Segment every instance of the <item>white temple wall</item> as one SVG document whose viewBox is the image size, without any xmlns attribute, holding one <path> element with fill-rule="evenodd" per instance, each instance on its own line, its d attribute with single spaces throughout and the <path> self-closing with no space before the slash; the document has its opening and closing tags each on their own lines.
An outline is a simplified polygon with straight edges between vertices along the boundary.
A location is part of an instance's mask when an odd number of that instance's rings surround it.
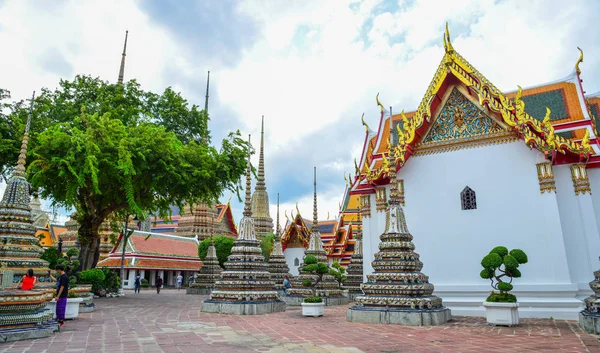
<svg viewBox="0 0 600 353">
<path fill-rule="evenodd" d="M 299 266 L 302 262 L 304 257 L 304 253 L 305 249 L 303 247 L 291 248 L 287 247 L 283 252 L 285 257 L 286 263 L 288 265 L 291 276 L 295 276 L 299 275 Z"/>
<path fill-rule="evenodd" d="M 592 198 L 594 214 L 596 219 L 596 223 L 600 234 L 600 168 L 594 168 L 592 169 L 586 169 L 589 177 L 591 190 L 592 190 L 591 198 Z M 600 256 L 600 248 L 598 251 Z M 595 259 L 598 260 L 598 258 Z"/>
<path fill-rule="evenodd" d="M 578 286 L 578 298 L 583 299 L 592 293 L 588 283 L 593 279 L 593 272 L 598 269 L 598 257 L 600 253 L 600 238 L 598 230 L 597 214 L 600 203 L 599 196 L 593 194 L 595 184 L 599 192 L 600 188 L 597 171 L 589 170 L 592 195 L 586 194 L 576 195 L 574 189 L 569 165 L 554 167 L 555 178 L 557 187 L 557 197 L 559 201 L 559 208 L 563 225 L 564 241 L 565 248 L 568 256 L 569 268 L 573 282 Z"/>
<path fill-rule="evenodd" d="M 482 315 L 484 310 L 481 304 L 491 289 L 489 282 L 479 277 L 481 259 L 495 246 L 503 245 L 509 248 L 520 248 L 528 254 L 530 262 L 522 266 L 523 277 L 514 281 L 515 291 L 521 305 L 520 312 L 523 317 L 550 317 L 575 319 L 582 302 L 575 300 L 576 286 L 571 280 L 555 194 L 540 194 L 536 165 L 543 160 L 541 154 L 526 147 L 521 140 L 510 143 L 417 157 L 413 156 L 398 173 L 398 179 L 404 179 L 406 204 L 404 208 L 409 229 L 415 238 L 414 243 L 424 265 L 423 272 L 436 287 L 436 292 L 457 315 Z M 379 236 L 385 226 L 385 216 L 381 212 L 371 220 L 378 223 L 377 232 L 369 234 L 372 251 L 364 254 L 365 272 L 372 271 L 370 264 Z M 460 192 L 467 186 L 476 192 L 477 210 L 461 210 Z"/>
</svg>

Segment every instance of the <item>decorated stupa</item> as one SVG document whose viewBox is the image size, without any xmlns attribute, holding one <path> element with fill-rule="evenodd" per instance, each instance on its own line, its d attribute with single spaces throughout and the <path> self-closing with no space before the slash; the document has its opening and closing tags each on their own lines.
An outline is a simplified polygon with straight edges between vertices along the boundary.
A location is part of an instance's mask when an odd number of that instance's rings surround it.
<svg viewBox="0 0 600 353">
<path fill-rule="evenodd" d="M 584 300 L 585 306 L 586 306 L 584 310 L 580 312 L 579 319 L 579 326 L 585 331 L 592 334 L 600 335 L 600 270 L 594 272 L 595 279 L 589 283 L 590 287 L 594 293 L 594 294 Z"/>
<path fill-rule="evenodd" d="M 311 255 L 316 257 L 318 261 L 327 264 L 328 262 L 321 238 L 318 226 L 317 198 L 316 183 L 316 166 L 314 172 L 314 191 L 313 214 L 313 221 L 309 243 L 304 256 Z M 321 282 L 316 285 L 316 295 L 322 297 L 326 305 L 339 305 L 348 303 L 348 298 L 343 295 L 339 284 L 335 278 L 331 275 L 325 274 L 322 278 Z M 302 286 L 302 282 L 307 279 L 315 281 L 315 276 L 302 271 L 303 264 L 300 267 L 300 274 L 292 280 L 292 288 L 287 289 L 287 294 L 284 299 L 288 305 L 301 305 L 305 297 L 309 297 L 313 295 L 311 288 Z"/>
<path fill-rule="evenodd" d="M 219 264 L 213 239 L 213 235 L 211 234 L 209 246 L 207 250 L 207 254 L 205 258 L 202 262 L 203 264 L 199 272 L 194 277 L 194 283 L 190 284 L 186 291 L 187 294 L 209 295 L 214 288 L 216 280 L 220 277 L 222 270 Z"/>
<path fill-rule="evenodd" d="M 248 157 L 246 175 L 246 193 L 243 217 L 240 222 L 238 237 L 234 243 L 231 254 L 225 264 L 225 269 L 217 281 L 209 299 L 204 301 L 202 311 L 244 315 L 251 315 L 285 311 L 285 303 L 280 300 L 269 273 L 260 246 L 260 241 L 256 238 L 254 222 L 252 218 L 251 203 L 251 175 L 250 152 L 248 152 Z"/>
<path fill-rule="evenodd" d="M 257 181 L 255 186 L 255 190 L 252 196 L 251 202 L 252 216 L 255 224 L 256 234 L 259 240 L 269 234 L 272 234 L 273 230 L 273 221 L 269 212 L 269 197 L 266 188 L 264 162 L 264 116 L 262 117 L 261 132 L 261 136 L 259 156 L 259 164 L 258 168 Z"/>
<path fill-rule="evenodd" d="M 0 273 L 3 279 L 8 276 L 9 280 L 2 283 L 18 282 L 28 269 L 32 268 L 40 281 L 47 281 L 48 262 L 39 258 L 43 251 L 39 244 L 39 239 L 35 237 L 36 228 L 33 224 L 30 206 L 30 186 L 26 179 L 25 166 L 30 124 L 33 106 L 33 97 L 16 169 L 7 182 L 6 188 L 0 206 L 0 237 L 2 241 L 0 245 Z M 50 310 L 46 309 L 46 302 L 52 300 L 52 290 L 45 289 L 24 291 L 14 289 L 0 290 L 0 342 L 11 341 L 49 336 L 58 329 L 56 322 L 52 320 L 53 314 Z"/>
<path fill-rule="evenodd" d="M 343 284 L 343 288 L 349 290 L 349 297 L 352 301 L 355 296 L 363 294 L 361 287 L 363 280 L 363 267 L 362 244 L 362 240 L 358 239 L 357 238 L 354 248 L 355 249 L 348 266 L 346 272 L 347 272 L 347 276 L 346 280 Z"/>
<path fill-rule="evenodd" d="M 287 277 L 291 278 L 292 276 L 289 272 L 289 268 L 286 261 L 282 248 L 281 239 L 281 234 L 279 224 L 279 193 L 277 196 L 276 230 L 273 251 L 270 255 L 267 269 L 271 274 L 271 279 L 274 283 L 277 290 L 283 291 L 284 287 L 283 281 Z"/>
<path fill-rule="evenodd" d="M 367 282 L 362 285 L 363 295 L 355 297 L 355 306 L 347 310 L 347 321 L 359 322 L 413 325 L 440 325 L 451 319 L 450 309 L 443 307 L 441 298 L 433 296 L 434 286 L 428 281 L 428 277 L 420 272 L 423 266 L 418 254 L 414 252 L 413 236 L 409 233 L 400 199 L 394 161 L 388 171 L 390 180 L 390 194 L 386 208 L 386 227 L 384 232 L 380 237 L 379 252 L 375 254 L 375 260 L 371 263 L 375 273 L 367 275 Z"/>
<path fill-rule="evenodd" d="M 59 235 L 59 236 L 62 241 L 62 251 L 65 252 L 72 248 L 79 248 L 78 235 L 79 224 L 76 219 L 76 213 L 72 213 L 69 220 L 65 222 L 65 226 L 67 230 L 63 233 Z"/>
</svg>

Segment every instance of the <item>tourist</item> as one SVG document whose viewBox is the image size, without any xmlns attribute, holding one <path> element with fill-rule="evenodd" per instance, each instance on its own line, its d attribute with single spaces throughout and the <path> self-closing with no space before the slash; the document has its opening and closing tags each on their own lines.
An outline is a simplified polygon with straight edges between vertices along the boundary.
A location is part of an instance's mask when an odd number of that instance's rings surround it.
<svg viewBox="0 0 600 353">
<path fill-rule="evenodd" d="M 183 277 L 180 272 L 180 274 L 177 277 L 177 286 L 178 290 L 180 290 L 182 286 L 183 278 Z"/>
<path fill-rule="evenodd" d="M 288 276 L 286 276 L 283 281 L 284 286 L 283 290 L 284 288 L 284 294 L 287 293 L 287 289 L 291 288 L 291 284 Z"/>
<path fill-rule="evenodd" d="M 141 285 L 141 277 L 138 271 L 135 277 L 134 288 L 134 293 L 140 293 Z"/>
<path fill-rule="evenodd" d="M 156 280 L 156 286 L 157 294 L 159 294 L 163 283 L 163 280 L 159 275 Z"/>
<path fill-rule="evenodd" d="M 57 295 L 55 299 L 57 303 L 56 304 L 56 317 L 58 322 L 61 327 L 64 326 L 65 314 L 67 302 L 69 287 L 69 279 L 65 272 L 65 269 L 63 265 L 59 264 L 60 265 L 56 265 L 55 269 L 60 276 L 58 279 L 58 284 Z"/>
<path fill-rule="evenodd" d="M 34 274 L 33 269 L 28 269 L 27 273 L 21 279 L 17 286 L 18 287 L 20 286 L 21 291 L 22 290 L 29 290 L 33 289 L 33 288 L 37 282 L 37 277 L 34 276 Z"/>
</svg>

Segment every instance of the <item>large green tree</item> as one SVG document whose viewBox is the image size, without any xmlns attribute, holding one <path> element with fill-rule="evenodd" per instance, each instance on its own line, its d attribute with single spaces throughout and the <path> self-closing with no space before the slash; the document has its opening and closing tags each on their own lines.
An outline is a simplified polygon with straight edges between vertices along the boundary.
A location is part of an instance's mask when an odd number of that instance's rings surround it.
<svg viewBox="0 0 600 353">
<path fill-rule="evenodd" d="M 81 249 L 80 257 L 82 269 L 93 268 L 98 261 L 100 240 L 98 230 L 102 222 L 112 213 L 129 213 L 138 215 L 157 214 L 162 217 L 169 217 L 172 204 L 182 207 L 185 202 L 213 202 L 227 189 L 238 192 L 241 186 L 239 180 L 245 170 L 248 145 L 237 132 L 229 134 L 218 150 L 208 144 L 207 115 L 195 106 L 190 107 L 180 95 L 168 89 L 161 95 L 145 92 L 133 80 L 124 85 L 112 84 L 85 76 L 79 76 L 73 81 L 62 81 L 56 91 L 44 90 L 36 102 L 35 119 L 39 117 L 48 123 L 48 127 L 37 134 L 28 158 L 28 174 L 33 187 L 40 190 L 41 196 L 53 199 L 57 205 L 75 209 L 80 227 L 78 232 Z M 13 115 L 21 116 L 23 108 L 13 110 Z"/>
</svg>

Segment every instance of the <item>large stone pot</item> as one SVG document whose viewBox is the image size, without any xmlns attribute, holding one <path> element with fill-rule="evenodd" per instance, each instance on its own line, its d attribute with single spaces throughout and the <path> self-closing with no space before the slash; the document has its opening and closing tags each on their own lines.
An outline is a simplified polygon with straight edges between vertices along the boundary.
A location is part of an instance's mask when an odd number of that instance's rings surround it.
<svg viewBox="0 0 600 353">
<path fill-rule="evenodd" d="M 482 303 L 486 309 L 486 317 L 489 324 L 495 325 L 510 326 L 508 327 L 519 325 L 518 303 L 494 302 L 486 302 Z"/>
<path fill-rule="evenodd" d="M 302 310 L 302 315 L 305 316 L 319 317 L 324 315 L 325 302 L 315 303 L 309 303 L 303 302 L 302 304 L 301 302 Z"/>
<path fill-rule="evenodd" d="M 83 298 L 67 298 L 67 304 L 65 314 L 65 319 L 74 319 L 78 317 L 79 313 L 80 303 L 83 303 Z M 54 299 L 51 301 L 47 302 L 46 308 L 47 308 L 53 312 L 53 318 L 57 319 L 56 318 L 56 300 Z"/>
</svg>

